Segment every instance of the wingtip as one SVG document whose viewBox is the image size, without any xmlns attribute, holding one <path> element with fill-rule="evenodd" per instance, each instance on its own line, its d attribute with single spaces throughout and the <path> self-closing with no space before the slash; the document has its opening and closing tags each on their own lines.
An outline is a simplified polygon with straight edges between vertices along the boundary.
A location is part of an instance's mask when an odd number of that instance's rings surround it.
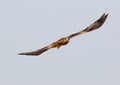
<svg viewBox="0 0 120 85">
<path fill-rule="evenodd" d="M 99 18 L 102 19 L 100 18 L 105 19 L 108 17 L 109 13 L 105 13 Z"/>
<path fill-rule="evenodd" d="M 19 53 L 16 55 L 23 55 L 23 53 Z"/>
<path fill-rule="evenodd" d="M 106 16 L 107 15 L 108 17 L 109 13 L 105 12 L 105 14 L 104 12 L 102 16 Z"/>
<path fill-rule="evenodd" d="M 19 53 L 16 55 L 25 55 L 25 53 Z"/>
<path fill-rule="evenodd" d="M 109 14 L 110 13 L 104 13 L 97 21 L 101 23 L 101 25 L 105 22 Z"/>
<path fill-rule="evenodd" d="M 36 54 L 24 53 L 18 53 L 18 55 L 22 55 L 33 56 L 38 56 L 40 54 Z"/>
<path fill-rule="evenodd" d="M 109 14 L 110 13 L 104 13 L 105 15 L 106 18 Z"/>
</svg>

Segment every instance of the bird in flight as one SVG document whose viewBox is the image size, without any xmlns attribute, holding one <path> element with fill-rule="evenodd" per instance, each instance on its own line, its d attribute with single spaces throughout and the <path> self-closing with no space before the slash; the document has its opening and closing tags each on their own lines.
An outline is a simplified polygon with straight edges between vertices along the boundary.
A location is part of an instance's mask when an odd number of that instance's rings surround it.
<svg viewBox="0 0 120 85">
<path fill-rule="evenodd" d="M 54 42 L 47 46 L 40 49 L 34 51 L 28 52 L 19 53 L 18 55 L 32 55 L 36 56 L 41 54 L 46 51 L 52 48 L 60 48 L 60 47 L 69 43 L 70 39 L 76 36 L 87 33 L 88 32 L 95 30 L 102 26 L 106 19 L 108 15 L 109 14 L 104 13 L 100 18 L 90 25 L 83 30 L 76 33 L 70 35 L 66 37 L 64 37 L 60 39 L 55 42 Z"/>
</svg>

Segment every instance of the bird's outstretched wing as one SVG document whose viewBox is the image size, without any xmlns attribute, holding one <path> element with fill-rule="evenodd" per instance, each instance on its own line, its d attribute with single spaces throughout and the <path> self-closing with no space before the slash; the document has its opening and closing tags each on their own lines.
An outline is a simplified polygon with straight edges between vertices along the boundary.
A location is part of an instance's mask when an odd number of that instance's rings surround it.
<svg viewBox="0 0 120 85">
<path fill-rule="evenodd" d="M 37 50 L 29 52 L 20 53 L 17 55 L 31 55 L 35 56 L 39 55 L 48 50 L 52 48 L 60 48 L 60 46 L 65 45 L 69 42 L 68 38 L 62 38 L 58 40 L 59 41 L 54 42 L 51 44 L 47 46 Z"/>
<path fill-rule="evenodd" d="M 97 29 L 102 26 L 106 19 L 108 15 L 109 14 L 105 14 L 105 12 L 100 18 L 93 23 L 83 30 L 79 32 L 72 34 L 69 36 L 67 36 L 71 39 L 73 37 L 86 33 Z"/>
<path fill-rule="evenodd" d="M 69 35 L 71 36 L 65 37 L 64 37 L 55 42 L 54 42 L 51 44 L 43 48 L 39 49 L 35 51 L 29 52 L 20 53 L 17 55 L 36 55 L 36 56 L 41 54 L 46 51 L 52 48 L 56 48 L 57 47 L 58 48 L 63 45 L 66 45 L 70 40 L 72 38 L 81 34 L 83 34 L 94 30 L 97 29 L 102 26 L 106 19 L 108 15 L 109 14 L 105 14 L 105 12 L 101 17 L 92 24 L 83 30 L 79 32 Z"/>
<path fill-rule="evenodd" d="M 36 56 L 39 55 L 44 52 L 48 50 L 49 48 L 48 47 L 44 47 L 44 48 L 39 49 L 35 51 L 29 52 L 20 53 L 17 55 L 32 55 Z"/>
</svg>

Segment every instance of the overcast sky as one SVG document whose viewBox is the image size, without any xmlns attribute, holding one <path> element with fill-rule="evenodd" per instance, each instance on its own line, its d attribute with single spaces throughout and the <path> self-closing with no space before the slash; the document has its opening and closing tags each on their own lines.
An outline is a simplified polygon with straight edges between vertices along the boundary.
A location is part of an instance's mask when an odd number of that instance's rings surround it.
<svg viewBox="0 0 120 85">
<path fill-rule="evenodd" d="M 0 3 L 0 52 L 1 50 L 0 57 L 0 85 L 120 85 L 120 26 L 119 28 L 120 20 L 120 10 L 119 12 L 120 4 L 120 0 L 1 0 Z M 82 30 L 98 19 L 103 13 L 110 13 L 106 21 L 103 26 L 99 29 L 77 37 L 73 38 L 68 45 L 64 46 L 59 49 L 52 49 L 38 56 L 20 56 L 16 54 L 23 52 L 36 50 L 49 44 L 63 37 Z"/>
</svg>

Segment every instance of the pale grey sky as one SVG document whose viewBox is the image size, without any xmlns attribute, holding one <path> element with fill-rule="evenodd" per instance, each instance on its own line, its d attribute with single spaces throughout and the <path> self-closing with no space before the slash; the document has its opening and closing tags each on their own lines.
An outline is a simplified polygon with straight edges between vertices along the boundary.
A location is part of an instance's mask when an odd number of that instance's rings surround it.
<svg viewBox="0 0 120 85">
<path fill-rule="evenodd" d="M 120 5 L 120 1 L 118 0 L 59 0 L 1 0 L 0 3 L 0 47 L 1 51 L 0 58 L 0 85 L 120 85 L 120 38 L 119 40 L 120 34 L 119 22 L 120 17 L 120 13 L 119 9 Z M 69 44 L 59 49 L 52 49 L 46 52 L 39 56 L 34 57 L 28 56 L 20 56 L 16 53 L 35 50 L 45 46 L 52 42 L 57 40 L 62 37 L 67 36 L 72 33 L 79 31 L 83 29 L 92 23 L 100 17 L 104 12 L 109 13 L 108 19 L 101 28 L 92 32 L 73 38 Z"/>
</svg>

